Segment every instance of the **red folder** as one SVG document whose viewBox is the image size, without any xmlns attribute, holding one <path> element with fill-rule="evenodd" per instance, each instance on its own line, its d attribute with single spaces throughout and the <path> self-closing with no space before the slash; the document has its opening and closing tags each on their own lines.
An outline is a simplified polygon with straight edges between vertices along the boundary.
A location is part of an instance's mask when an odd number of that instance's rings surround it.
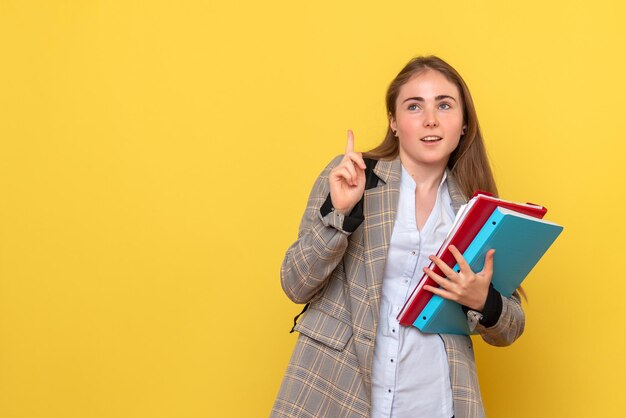
<svg viewBox="0 0 626 418">
<path fill-rule="evenodd" d="M 464 253 L 467 248 L 487 220 L 498 206 L 541 219 L 547 211 L 546 207 L 528 203 L 524 204 L 506 201 L 481 192 L 476 192 L 466 208 L 466 212 L 457 229 L 444 242 L 438 253 L 438 257 L 452 268 L 457 264 L 454 257 L 447 247 L 454 244 L 460 252 Z M 424 273 L 418 284 L 405 303 L 397 318 L 402 325 L 412 325 L 421 311 L 422 311 L 433 295 L 433 293 L 423 289 L 424 285 L 438 286 L 436 282 Z M 444 276 L 443 272 L 432 262 L 429 268 L 437 274 Z"/>
</svg>

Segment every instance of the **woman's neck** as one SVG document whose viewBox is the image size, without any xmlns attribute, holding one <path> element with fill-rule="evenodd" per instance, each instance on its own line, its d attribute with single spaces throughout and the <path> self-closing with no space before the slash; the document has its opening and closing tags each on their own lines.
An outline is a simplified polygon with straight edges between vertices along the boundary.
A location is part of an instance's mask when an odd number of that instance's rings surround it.
<svg viewBox="0 0 626 418">
<path fill-rule="evenodd" d="M 401 162 L 406 171 L 407 171 L 414 181 L 416 186 L 416 193 L 420 194 L 429 192 L 430 191 L 438 189 L 444 174 L 446 168 L 446 164 L 438 165 L 428 165 L 418 164 L 405 157 L 404 159 L 401 154 Z"/>
</svg>

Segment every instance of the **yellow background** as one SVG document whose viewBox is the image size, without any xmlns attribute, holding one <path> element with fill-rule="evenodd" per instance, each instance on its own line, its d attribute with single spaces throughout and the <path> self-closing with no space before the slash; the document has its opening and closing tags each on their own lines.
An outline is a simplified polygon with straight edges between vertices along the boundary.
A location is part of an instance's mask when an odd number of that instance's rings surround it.
<svg viewBox="0 0 626 418">
<path fill-rule="evenodd" d="M 331 158 L 344 150 L 346 128 L 354 129 L 358 150 L 373 148 L 385 134 L 384 95 L 388 83 L 412 56 L 434 53 L 449 61 L 464 77 L 472 90 L 502 197 L 547 205 L 548 219 L 565 225 L 565 232 L 528 278 L 527 330 L 521 339 L 506 350 L 476 343 L 482 391 L 489 417 L 619 417 L 623 413 L 626 367 L 624 344 L 624 223 L 626 52 L 625 6 L 619 1 L 450 1 L 444 2 L 142 1 L 1 1 L 0 13 L 0 417 L 267 417 L 297 336 L 288 332 L 299 309 L 281 291 L 278 272 L 284 252 L 293 240 L 313 180 Z"/>
</svg>

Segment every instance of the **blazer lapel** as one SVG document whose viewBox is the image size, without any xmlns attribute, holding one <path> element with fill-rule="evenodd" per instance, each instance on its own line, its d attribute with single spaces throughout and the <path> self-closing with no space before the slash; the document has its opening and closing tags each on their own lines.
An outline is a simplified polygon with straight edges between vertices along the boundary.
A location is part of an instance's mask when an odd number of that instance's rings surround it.
<svg viewBox="0 0 626 418">
<path fill-rule="evenodd" d="M 367 290 L 370 308 L 374 319 L 374 330 L 377 327 L 385 264 L 396 215 L 400 188 L 401 164 L 399 156 L 392 160 L 380 160 L 374 168 L 374 172 L 384 184 L 365 191 L 364 202 L 364 247 L 365 269 L 367 284 Z"/>
</svg>

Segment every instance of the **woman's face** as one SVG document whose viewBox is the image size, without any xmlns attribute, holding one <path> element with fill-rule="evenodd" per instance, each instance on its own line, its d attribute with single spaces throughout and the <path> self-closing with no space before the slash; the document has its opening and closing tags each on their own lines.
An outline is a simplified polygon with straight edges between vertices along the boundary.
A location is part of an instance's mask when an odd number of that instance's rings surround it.
<svg viewBox="0 0 626 418">
<path fill-rule="evenodd" d="M 445 167 L 451 154 L 459 144 L 460 137 L 465 127 L 463 123 L 463 109 L 458 88 L 443 75 L 436 71 L 428 69 L 412 78 L 400 88 L 399 94 L 396 100 L 396 115 L 390 117 L 390 127 L 395 131 L 399 141 L 399 153 L 404 164 L 411 163 L 425 167 L 432 166 L 438 168 Z"/>
</svg>

